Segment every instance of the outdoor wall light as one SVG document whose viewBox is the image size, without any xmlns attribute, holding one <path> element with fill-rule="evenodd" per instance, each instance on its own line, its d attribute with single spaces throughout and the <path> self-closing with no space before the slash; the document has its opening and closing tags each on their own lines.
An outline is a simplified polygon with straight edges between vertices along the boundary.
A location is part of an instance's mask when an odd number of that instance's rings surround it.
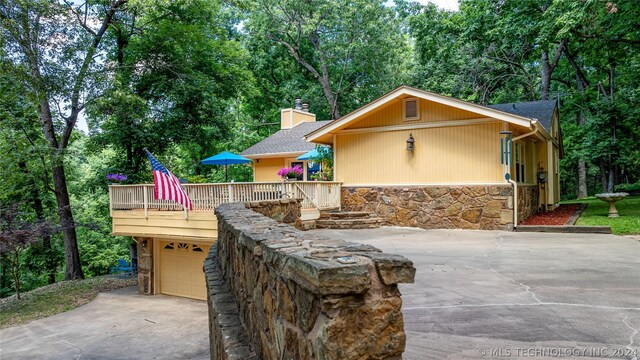
<svg viewBox="0 0 640 360">
<path fill-rule="evenodd" d="M 410 151 L 414 151 L 415 147 L 415 140 L 411 132 L 409 136 L 410 137 L 406 140 L 407 146 L 407 150 Z"/>
<path fill-rule="evenodd" d="M 145 239 L 143 240 L 142 240 L 140 244 L 142 246 L 140 247 L 146 248 L 147 246 L 147 240 Z"/>
</svg>

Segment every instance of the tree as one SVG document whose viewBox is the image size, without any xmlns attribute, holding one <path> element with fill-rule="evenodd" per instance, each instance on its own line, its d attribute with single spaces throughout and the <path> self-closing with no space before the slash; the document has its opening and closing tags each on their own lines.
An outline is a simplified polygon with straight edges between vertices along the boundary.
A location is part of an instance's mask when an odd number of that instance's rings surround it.
<svg viewBox="0 0 640 360">
<path fill-rule="evenodd" d="M 285 0 L 248 0 L 241 3 L 249 10 L 246 27 L 250 40 L 249 46 L 255 56 L 282 55 L 282 49 L 319 88 L 325 101 L 328 115 L 333 120 L 342 115 L 341 108 L 353 109 L 362 105 L 402 82 L 402 74 L 403 52 L 408 49 L 393 8 L 386 6 L 384 1 L 359 0 L 355 1 L 339 0 L 313 0 L 307 1 Z M 266 57 L 265 79 L 276 80 L 283 74 L 285 79 L 295 77 L 295 70 L 290 67 L 283 69 L 273 69 L 274 58 Z M 281 65 L 287 62 L 283 59 L 279 59 Z"/>
<path fill-rule="evenodd" d="M 118 170 L 133 176 L 132 180 L 142 180 L 136 176 L 142 172 L 147 176 L 151 173 L 142 170 L 147 163 L 143 148 L 147 147 L 155 153 L 161 153 L 178 145 L 190 156 L 191 172 L 199 173 L 199 161 L 217 144 L 230 136 L 230 108 L 251 78 L 246 65 L 246 53 L 228 32 L 225 16 L 217 0 L 193 0 L 165 2 L 140 2 L 130 9 L 128 16 L 118 15 L 108 36 L 109 42 L 107 61 L 117 65 L 113 81 L 109 85 L 104 96 L 89 105 L 90 147 L 95 151 L 101 151 L 104 147 L 113 146 L 123 160 L 114 165 Z"/>
<path fill-rule="evenodd" d="M 20 0 L 0 3 L 0 24 L 9 52 L 16 55 L 13 59 L 29 69 L 23 74 L 38 104 L 38 112 L 43 134 L 49 148 L 53 187 L 64 240 L 66 265 L 65 280 L 84 278 L 80 262 L 74 219 L 70 203 L 64 166 L 64 156 L 79 115 L 87 103 L 97 98 L 96 87 L 98 83 L 92 74 L 99 66 L 96 59 L 100 57 L 101 43 L 116 13 L 126 9 L 127 0 L 113 0 L 102 4 L 88 3 L 78 6 L 70 4 L 37 0 Z"/>
<path fill-rule="evenodd" d="M 0 204 L 16 200 L 29 205 L 35 214 L 38 221 L 45 221 L 50 215 L 48 210 L 52 200 L 50 194 L 46 189 L 50 181 L 46 161 L 46 145 L 38 125 L 37 107 L 28 95 L 29 91 L 24 82 L 16 81 L 15 73 L 19 72 L 0 48 L 0 107 L 0 153 L 4 154 L 0 162 L 0 178 L 5 179 L 0 185 Z M 47 273 L 49 284 L 55 282 L 55 277 L 59 263 L 59 255 L 53 250 L 51 237 L 47 234 L 43 234 L 41 246 L 32 247 L 32 256 L 37 258 L 42 266 L 37 269 Z"/>
<path fill-rule="evenodd" d="M 31 245 L 35 243 L 43 236 L 50 236 L 53 229 L 49 224 L 43 221 L 32 221 L 21 219 L 27 215 L 20 212 L 18 203 L 11 206 L 0 210 L 0 255 L 5 262 L 9 264 L 9 270 L 13 279 L 17 298 L 20 299 L 20 282 L 22 267 L 22 263 L 21 254 Z"/>
</svg>

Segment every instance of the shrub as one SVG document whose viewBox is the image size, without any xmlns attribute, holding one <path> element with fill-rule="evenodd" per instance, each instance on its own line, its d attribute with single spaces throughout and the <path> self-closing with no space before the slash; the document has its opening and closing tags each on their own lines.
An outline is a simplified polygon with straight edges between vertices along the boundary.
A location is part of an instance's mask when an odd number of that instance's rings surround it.
<svg viewBox="0 0 640 360">
<path fill-rule="evenodd" d="M 640 192 L 640 181 L 634 183 L 620 184 L 615 186 L 614 190 L 617 192 L 621 192 L 638 193 Z"/>
</svg>

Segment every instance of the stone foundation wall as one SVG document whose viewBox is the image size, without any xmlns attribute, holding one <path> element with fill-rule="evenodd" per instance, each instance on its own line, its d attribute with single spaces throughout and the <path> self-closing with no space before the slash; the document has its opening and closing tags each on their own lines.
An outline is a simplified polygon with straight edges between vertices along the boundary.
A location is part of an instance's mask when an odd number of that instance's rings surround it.
<svg viewBox="0 0 640 360">
<path fill-rule="evenodd" d="M 278 200 L 258 201 L 251 202 L 247 202 L 244 204 L 247 208 L 273 219 L 278 222 L 289 224 L 294 224 L 301 216 L 301 199 L 282 199 Z"/>
<path fill-rule="evenodd" d="M 374 187 L 343 187 L 341 197 L 342 209 L 346 211 L 365 211 L 373 213 L 384 219 L 386 225 L 416 227 L 428 229 L 463 229 L 508 230 L 513 229 L 513 188 L 511 184 L 499 185 L 440 186 Z M 521 222 L 538 211 L 538 187 L 534 185 L 518 185 L 518 217 Z"/>
<path fill-rule="evenodd" d="M 137 272 L 139 292 L 141 294 L 145 294 L 149 295 L 154 293 L 153 284 L 153 238 L 137 237 L 135 239 L 137 243 L 138 265 Z"/>
<path fill-rule="evenodd" d="M 539 206 L 539 189 L 537 185 L 518 185 L 518 221 L 519 223 L 538 212 Z"/>
<path fill-rule="evenodd" d="M 343 187 L 341 201 L 343 210 L 350 211 L 365 211 L 375 213 L 385 220 L 385 225 L 416 227 L 428 229 L 463 229 L 510 230 L 513 226 L 513 189 L 510 184 L 500 185 L 482 186 L 478 185 L 458 186 L 356 187 Z"/>
<path fill-rule="evenodd" d="M 223 204 L 216 209 L 219 233 L 217 241 L 204 264 L 208 287 L 208 300 L 211 311 L 211 360 L 260 357 L 266 359 L 401 359 L 406 340 L 401 309 L 402 301 L 397 284 L 403 282 L 413 282 L 415 271 L 412 262 L 402 256 L 386 254 L 371 246 L 312 236 L 250 210 L 240 204 Z M 230 356 L 234 352 L 244 354 Z"/>
</svg>

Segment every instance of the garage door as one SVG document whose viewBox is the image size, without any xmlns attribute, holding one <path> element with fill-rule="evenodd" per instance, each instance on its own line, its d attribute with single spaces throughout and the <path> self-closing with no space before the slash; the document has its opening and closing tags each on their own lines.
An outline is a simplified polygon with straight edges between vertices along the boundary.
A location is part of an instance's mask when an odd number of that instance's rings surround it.
<svg viewBox="0 0 640 360">
<path fill-rule="evenodd" d="M 206 292 L 205 279 L 203 271 L 203 263 L 209 250 L 209 245 L 186 243 L 175 241 L 168 242 L 160 241 L 160 260 L 159 264 L 160 276 L 160 293 L 172 295 L 206 300 Z"/>
</svg>

